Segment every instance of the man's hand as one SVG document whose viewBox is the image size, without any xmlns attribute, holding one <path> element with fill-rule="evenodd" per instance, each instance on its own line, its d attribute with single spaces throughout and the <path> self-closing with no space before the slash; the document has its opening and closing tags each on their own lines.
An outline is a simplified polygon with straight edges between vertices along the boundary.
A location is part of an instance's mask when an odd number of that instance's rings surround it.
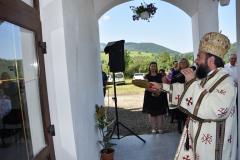
<svg viewBox="0 0 240 160">
<path fill-rule="evenodd" d="M 185 81 L 187 82 L 195 78 L 195 75 L 193 70 L 191 69 L 193 68 L 185 68 L 187 69 L 182 69 L 181 72 L 185 77 Z"/>
</svg>

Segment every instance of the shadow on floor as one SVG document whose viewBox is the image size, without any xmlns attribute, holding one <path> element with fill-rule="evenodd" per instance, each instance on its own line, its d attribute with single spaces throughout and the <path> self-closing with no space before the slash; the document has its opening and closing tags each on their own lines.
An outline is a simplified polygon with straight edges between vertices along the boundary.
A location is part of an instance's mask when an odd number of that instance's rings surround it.
<svg viewBox="0 0 240 160">
<path fill-rule="evenodd" d="M 178 144 L 181 135 L 176 132 L 170 132 L 172 133 L 159 134 L 151 135 L 153 134 L 144 135 L 140 135 L 142 138 L 146 140 L 146 143 L 144 143 L 134 136 L 128 136 L 123 138 L 119 140 L 111 140 L 118 145 L 114 146 L 115 150 L 114 160 L 173 160 Z"/>
</svg>

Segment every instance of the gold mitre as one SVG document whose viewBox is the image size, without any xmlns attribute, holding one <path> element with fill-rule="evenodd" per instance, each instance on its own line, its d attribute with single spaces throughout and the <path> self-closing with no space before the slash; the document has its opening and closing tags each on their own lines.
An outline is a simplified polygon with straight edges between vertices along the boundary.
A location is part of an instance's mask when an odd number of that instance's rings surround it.
<svg viewBox="0 0 240 160">
<path fill-rule="evenodd" d="M 205 34 L 200 41 L 199 48 L 199 50 L 215 55 L 223 59 L 224 55 L 226 54 L 230 47 L 230 40 L 224 35 L 220 33 L 216 32 L 210 32 L 206 34 Z"/>
</svg>

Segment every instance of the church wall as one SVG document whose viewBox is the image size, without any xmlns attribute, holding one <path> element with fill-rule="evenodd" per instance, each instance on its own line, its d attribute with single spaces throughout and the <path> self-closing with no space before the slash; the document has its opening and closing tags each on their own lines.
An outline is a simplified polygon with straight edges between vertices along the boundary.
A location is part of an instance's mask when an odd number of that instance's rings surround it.
<svg viewBox="0 0 240 160">
<path fill-rule="evenodd" d="M 94 160 L 99 159 L 99 152 L 100 146 L 96 143 L 99 139 L 95 125 L 95 120 L 94 116 L 95 108 L 95 104 L 102 104 L 103 100 L 101 70 L 101 64 L 99 50 L 98 26 L 96 17 L 95 17 L 92 0 L 40 0 L 41 10 L 41 15 L 43 30 L 43 37 L 47 44 L 47 49 L 48 53 L 45 56 L 47 82 L 49 102 L 52 123 L 55 125 L 56 135 L 54 138 L 54 143 L 56 158 L 58 160 L 78 160 L 87 159 Z"/>
<path fill-rule="evenodd" d="M 47 84 L 48 91 L 49 107 L 50 111 L 51 121 L 55 126 L 56 136 L 53 136 L 56 159 L 61 160 L 67 159 L 71 160 L 75 160 L 77 158 L 75 146 L 74 132 L 73 129 L 72 114 L 70 98 L 68 77 L 67 72 L 66 55 L 66 51 L 64 31 L 63 21 L 62 0 L 41 0 L 40 3 L 40 7 L 42 26 L 43 35 L 43 39 L 47 44 L 47 53 L 45 56 L 45 61 Z"/>
<path fill-rule="evenodd" d="M 98 27 L 98 21 L 95 15 L 93 0 L 63 0 L 63 13 L 64 29 L 66 44 L 68 76 L 69 78 L 70 95 L 73 120 L 77 156 L 79 160 L 87 159 L 92 160 L 98 159 L 99 150 L 97 142 L 98 140 L 95 118 L 95 104 L 103 104 L 103 98 L 102 81 L 99 38 Z"/>
<path fill-rule="evenodd" d="M 192 27 L 193 47 L 194 57 L 196 58 L 198 51 L 199 46 L 199 42 L 203 35 L 208 32 L 218 32 L 219 28 L 218 15 L 218 1 L 200 0 L 202 1 L 198 1 L 197 8 L 198 8 L 196 12 L 192 15 Z"/>
<path fill-rule="evenodd" d="M 126 2 L 130 1 L 132 0 L 94 0 L 94 8 L 97 18 L 99 18 L 105 13 L 112 8 L 113 8 L 113 7 Z"/>
</svg>

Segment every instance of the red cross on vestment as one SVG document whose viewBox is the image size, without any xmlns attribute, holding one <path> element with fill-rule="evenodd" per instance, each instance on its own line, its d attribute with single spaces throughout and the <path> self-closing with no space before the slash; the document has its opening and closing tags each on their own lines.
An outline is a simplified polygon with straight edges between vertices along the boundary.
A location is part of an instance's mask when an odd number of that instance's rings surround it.
<svg viewBox="0 0 240 160">
<path fill-rule="evenodd" d="M 179 101 L 180 97 L 180 95 L 178 95 L 174 98 L 178 101 Z"/>
<path fill-rule="evenodd" d="M 227 114 L 228 110 L 228 108 L 221 108 L 216 111 L 218 111 L 218 115 L 219 117 L 223 117 Z"/>
<path fill-rule="evenodd" d="M 203 137 L 201 139 L 203 143 L 207 144 L 211 144 L 212 142 L 212 136 L 209 134 L 203 134 Z"/>
<path fill-rule="evenodd" d="M 187 155 L 183 157 L 183 160 L 190 160 L 190 157 L 191 156 Z"/>
<path fill-rule="evenodd" d="M 220 94 L 224 95 L 225 96 L 226 95 L 226 91 L 221 89 L 222 90 L 216 89 L 216 91 Z"/>
<path fill-rule="evenodd" d="M 189 106 L 193 104 L 192 97 L 188 97 L 190 98 L 186 98 L 187 104 Z"/>
</svg>

